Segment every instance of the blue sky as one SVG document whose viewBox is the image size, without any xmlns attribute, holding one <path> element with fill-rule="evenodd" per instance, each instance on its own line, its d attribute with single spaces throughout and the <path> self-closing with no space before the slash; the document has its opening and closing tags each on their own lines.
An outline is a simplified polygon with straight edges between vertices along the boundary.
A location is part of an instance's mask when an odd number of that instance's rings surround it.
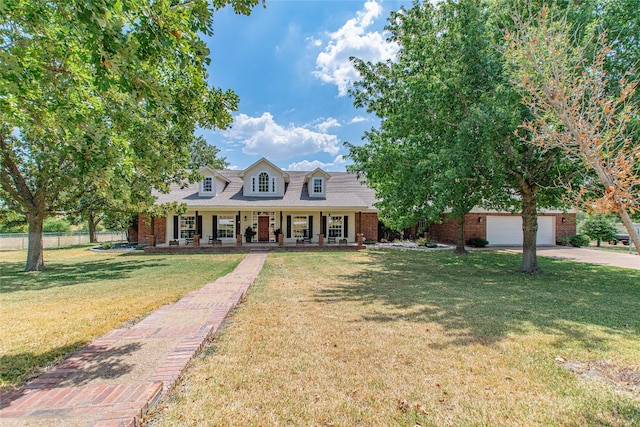
<svg viewBox="0 0 640 427">
<path fill-rule="evenodd" d="M 228 7 L 214 14 L 214 36 L 205 39 L 211 51 L 210 85 L 233 90 L 241 97 L 231 130 L 199 131 L 209 143 L 218 147 L 233 169 L 244 169 L 263 156 L 286 170 L 312 170 L 319 166 L 328 171 L 344 171 L 347 164 L 342 156 L 348 153 L 342 141 L 360 144 L 364 131 L 378 124 L 375 117 L 353 106 L 353 99 L 346 93 L 349 85 L 358 76 L 348 60 L 351 55 L 366 60 L 379 61 L 394 57 L 398 47 L 387 42 L 384 29 L 391 10 L 412 6 L 410 1 L 352 0 L 343 1 L 323 0 L 267 0 L 265 8 L 257 5 L 250 16 L 237 15 Z"/>
</svg>

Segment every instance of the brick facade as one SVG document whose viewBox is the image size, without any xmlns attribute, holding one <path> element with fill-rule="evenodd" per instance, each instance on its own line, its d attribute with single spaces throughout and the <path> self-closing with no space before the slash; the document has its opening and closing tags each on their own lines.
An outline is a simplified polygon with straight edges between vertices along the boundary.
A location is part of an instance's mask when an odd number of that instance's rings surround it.
<svg viewBox="0 0 640 427">
<path fill-rule="evenodd" d="M 166 217 L 156 218 L 155 217 L 153 221 L 154 225 L 154 233 L 151 233 L 151 225 L 147 223 L 144 215 L 139 214 L 138 221 L 138 244 L 149 244 L 149 235 L 153 234 L 155 237 L 155 244 L 161 244 L 166 243 Z"/>
<path fill-rule="evenodd" d="M 364 235 L 365 240 L 372 241 L 378 241 L 378 220 L 377 213 L 357 213 L 355 218 L 356 220 L 356 233 Z"/>
<path fill-rule="evenodd" d="M 479 237 L 485 239 L 487 238 L 486 228 L 487 216 L 512 216 L 508 213 L 470 213 L 465 216 L 465 241 L 471 238 Z M 456 243 L 457 228 L 457 224 L 455 220 L 443 220 L 442 224 L 430 224 L 428 234 L 431 239 L 442 242 L 452 243 Z M 555 216 L 556 238 L 566 236 L 570 236 L 576 234 L 576 215 L 572 213 L 570 214 L 552 214 L 546 215 L 542 214 L 539 216 Z"/>
<path fill-rule="evenodd" d="M 576 214 L 556 214 L 556 239 L 560 237 L 564 237 L 571 236 L 576 234 Z"/>
</svg>

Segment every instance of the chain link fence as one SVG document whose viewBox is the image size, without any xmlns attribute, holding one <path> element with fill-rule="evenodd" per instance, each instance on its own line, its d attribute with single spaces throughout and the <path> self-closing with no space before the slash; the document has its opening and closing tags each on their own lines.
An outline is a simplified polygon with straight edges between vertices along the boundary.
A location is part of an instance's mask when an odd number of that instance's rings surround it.
<svg viewBox="0 0 640 427">
<path fill-rule="evenodd" d="M 89 243 L 89 236 L 88 232 L 58 232 L 50 233 L 43 233 L 43 242 L 44 248 L 49 248 L 62 247 Z M 26 250 L 28 247 L 28 233 L 12 233 L 10 234 L 0 234 L 0 250 Z M 96 235 L 98 242 L 122 241 L 126 241 L 126 232 L 98 232 Z"/>
</svg>

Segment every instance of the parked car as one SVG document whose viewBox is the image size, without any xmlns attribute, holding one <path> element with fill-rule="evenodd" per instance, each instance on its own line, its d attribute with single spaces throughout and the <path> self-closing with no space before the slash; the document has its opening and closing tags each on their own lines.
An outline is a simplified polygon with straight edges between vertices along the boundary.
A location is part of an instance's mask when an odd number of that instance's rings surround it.
<svg viewBox="0 0 640 427">
<path fill-rule="evenodd" d="M 629 245 L 630 240 L 630 236 L 627 234 L 616 234 L 615 239 L 611 241 L 610 240 L 610 244 L 617 245 L 618 242 L 620 242 L 624 245 Z"/>
</svg>

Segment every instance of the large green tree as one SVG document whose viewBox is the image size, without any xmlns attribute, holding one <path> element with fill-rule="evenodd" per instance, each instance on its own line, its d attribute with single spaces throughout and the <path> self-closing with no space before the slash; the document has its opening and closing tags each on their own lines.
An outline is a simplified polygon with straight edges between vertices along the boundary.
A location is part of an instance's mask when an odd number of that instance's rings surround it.
<svg viewBox="0 0 640 427">
<path fill-rule="evenodd" d="M 452 216 L 460 218 L 474 206 L 479 204 L 522 211 L 523 220 L 523 254 L 521 272 L 539 273 L 536 250 L 537 213 L 540 208 L 563 205 L 560 175 L 567 180 L 572 178 L 572 164 L 562 150 L 539 150 L 530 143 L 530 134 L 517 128 L 529 112 L 520 102 L 520 96 L 510 85 L 504 70 L 504 60 L 499 49 L 502 44 L 505 19 L 501 2 L 449 1 L 435 3 L 415 3 L 411 9 L 392 14 L 388 28 L 392 39 L 402 46 L 397 61 L 375 64 L 354 61 L 363 78 L 353 90 L 356 106 L 365 106 L 381 118 L 381 126 L 366 133 L 366 145 L 351 148 L 350 157 L 355 161 L 352 169 L 362 174 L 380 197 L 383 217 L 389 216 L 405 226 L 421 217 L 433 220 L 449 209 Z"/>
<path fill-rule="evenodd" d="M 365 133 L 366 144 L 362 146 L 350 145 L 351 170 L 362 174 L 381 200 L 379 207 L 383 222 L 398 229 L 412 225 L 424 218 L 430 221 L 439 221 L 444 211 L 459 224 L 456 252 L 464 253 L 464 215 L 495 191 L 492 142 L 497 137 L 495 117 L 490 114 L 491 106 L 497 102 L 494 97 L 496 81 L 493 77 L 499 68 L 498 56 L 487 35 L 485 9 L 475 1 L 415 4 L 411 9 L 394 12 L 389 20 L 390 40 L 402 46 L 396 61 L 374 64 L 355 59 L 355 65 L 362 77 L 351 92 L 357 107 L 365 107 L 382 118 L 380 127 Z"/>
<path fill-rule="evenodd" d="M 259 0 L 216 0 L 211 7 L 206 0 L 53 0 L 49 1 L 9 0 L 0 4 L 0 198 L 10 208 L 26 216 L 30 233 L 26 271 L 43 269 L 42 228 L 44 217 L 76 205 L 78 194 L 84 191 L 98 191 L 114 199 L 149 207 L 151 187 L 166 191 L 170 183 L 186 179 L 195 128 L 226 127 L 231 121 L 230 111 L 237 108 L 238 98 L 233 92 L 209 87 L 207 80 L 208 50 L 200 36 L 212 33 L 213 11 L 230 3 L 237 13 L 248 14 Z"/>
</svg>

